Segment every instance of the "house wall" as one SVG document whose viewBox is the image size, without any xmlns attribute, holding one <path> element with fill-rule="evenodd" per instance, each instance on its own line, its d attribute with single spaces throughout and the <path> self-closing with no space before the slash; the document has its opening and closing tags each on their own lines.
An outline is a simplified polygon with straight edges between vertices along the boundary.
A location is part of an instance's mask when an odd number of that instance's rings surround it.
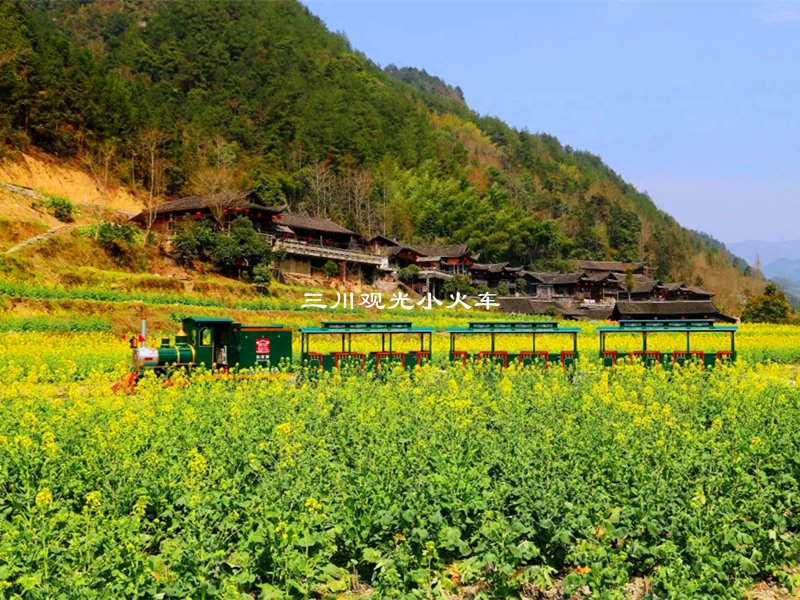
<svg viewBox="0 0 800 600">
<path fill-rule="evenodd" d="M 279 270 L 285 273 L 290 273 L 311 276 L 311 262 L 310 260 L 297 257 L 287 257 L 280 263 Z"/>
</svg>

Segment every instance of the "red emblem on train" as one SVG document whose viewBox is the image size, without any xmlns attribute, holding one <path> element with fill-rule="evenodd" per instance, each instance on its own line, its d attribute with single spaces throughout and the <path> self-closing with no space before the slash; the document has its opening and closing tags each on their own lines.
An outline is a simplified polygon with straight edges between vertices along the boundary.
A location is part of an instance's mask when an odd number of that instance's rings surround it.
<svg viewBox="0 0 800 600">
<path fill-rule="evenodd" d="M 256 338 L 256 354 L 270 354 L 270 339 L 264 338 Z"/>
</svg>

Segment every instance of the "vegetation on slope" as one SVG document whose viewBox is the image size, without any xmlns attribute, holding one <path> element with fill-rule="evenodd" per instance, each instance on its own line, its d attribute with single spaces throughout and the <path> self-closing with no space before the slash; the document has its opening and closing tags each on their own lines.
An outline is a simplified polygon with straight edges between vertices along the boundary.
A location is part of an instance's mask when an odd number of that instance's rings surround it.
<svg viewBox="0 0 800 600">
<path fill-rule="evenodd" d="M 504 260 L 547 268 L 563 266 L 567 258 L 645 260 L 655 265 L 659 276 L 696 282 L 698 254 L 733 277 L 736 271 L 726 250 L 714 242 L 683 228 L 595 156 L 563 145 L 553 136 L 516 130 L 496 118 L 477 115 L 463 103 L 457 89 L 426 73 L 411 69 L 379 68 L 297 2 L 247 3 L 188 2 L 100 3 L 30 3 L 19 0 L 0 4 L 0 140 L 9 148 L 33 145 L 58 156 L 75 156 L 128 184 L 158 196 L 249 186 L 257 188 L 268 201 L 340 220 L 368 234 L 379 232 L 408 239 L 468 243 L 485 261 Z"/>
</svg>

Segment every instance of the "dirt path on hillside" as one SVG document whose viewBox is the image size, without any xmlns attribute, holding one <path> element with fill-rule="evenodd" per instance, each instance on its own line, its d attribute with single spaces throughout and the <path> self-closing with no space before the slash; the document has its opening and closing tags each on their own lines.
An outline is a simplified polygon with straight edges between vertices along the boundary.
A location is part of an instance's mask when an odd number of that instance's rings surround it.
<svg viewBox="0 0 800 600">
<path fill-rule="evenodd" d="M 40 234 L 25 240 L 5 251 L 5 254 L 11 254 L 24 248 L 41 242 L 55 235 L 78 227 L 77 225 L 62 225 L 48 230 Z"/>
</svg>

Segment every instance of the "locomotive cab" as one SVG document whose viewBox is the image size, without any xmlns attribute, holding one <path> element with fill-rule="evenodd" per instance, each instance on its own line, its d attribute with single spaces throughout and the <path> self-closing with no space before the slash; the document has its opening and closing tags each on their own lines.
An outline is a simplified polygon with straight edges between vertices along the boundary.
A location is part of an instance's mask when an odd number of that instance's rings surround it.
<svg viewBox="0 0 800 600">
<path fill-rule="evenodd" d="M 205 317 L 190 317 L 182 320 L 183 330 L 187 333 L 188 343 L 194 346 L 196 357 L 196 365 L 202 364 L 209 368 L 213 366 L 224 367 L 229 367 L 230 349 L 234 335 L 234 330 L 239 328 L 239 325 L 230 319 Z"/>
<path fill-rule="evenodd" d="M 292 330 L 281 325 L 250 326 L 241 324 L 225 318 L 190 317 L 183 320 L 182 325 L 187 335 L 189 344 L 194 346 L 196 353 L 196 364 L 208 367 L 239 368 L 274 368 L 291 361 L 292 345 Z"/>
</svg>

